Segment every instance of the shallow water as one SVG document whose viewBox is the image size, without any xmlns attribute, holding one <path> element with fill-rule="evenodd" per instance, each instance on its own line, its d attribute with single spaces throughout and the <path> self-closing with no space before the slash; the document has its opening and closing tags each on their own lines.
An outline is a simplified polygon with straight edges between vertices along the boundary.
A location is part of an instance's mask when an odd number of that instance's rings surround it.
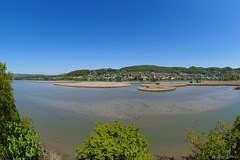
<svg viewBox="0 0 240 160">
<path fill-rule="evenodd" d="M 115 119 L 119 119 L 122 124 L 131 124 L 132 122 L 141 127 L 141 132 L 150 142 L 151 154 L 181 156 L 187 151 L 188 145 L 184 140 L 186 128 L 195 129 L 198 131 L 208 130 L 215 126 L 215 120 L 234 121 L 236 115 L 240 114 L 240 92 L 232 89 L 235 87 L 223 86 L 218 86 L 212 87 L 208 86 L 202 87 L 197 86 L 181 87 L 172 92 L 157 93 L 141 92 L 136 89 L 141 84 L 135 84 L 131 87 L 124 88 L 102 89 L 94 89 L 72 88 L 55 86 L 51 83 L 34 83 L 19 81 L 13 82 L 14 92 L 17 107 L 21 115 L 33 119 L 35 128 L 39 132 L 41 140 L 45 145 L 64 155 L 64 159 L 74 159 L 74 146 L 80 146 L 83 142 L 86 135 L 93 131 L 96 122 L 99 121 L 113 123 Z"/>
</svg>

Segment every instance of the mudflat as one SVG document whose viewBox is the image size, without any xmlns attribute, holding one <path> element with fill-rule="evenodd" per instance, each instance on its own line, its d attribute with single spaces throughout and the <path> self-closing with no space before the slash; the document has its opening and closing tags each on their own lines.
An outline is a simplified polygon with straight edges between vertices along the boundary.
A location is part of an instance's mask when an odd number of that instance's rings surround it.
<svg viewBox="0 0 240 160">
<path fill-rule="evenodd" d="M 64 83 L 54 83 L 54 85 L 59 86 L 71 87 L 84 88 L 113 88 L 130 87 L 131 85 L 132 84 L 125 82 L 66 82 Z"/>
<path fill-rule="evenodd" d="M 193 82 L 195 83 L 189 83 L 186 85 L 193 86 L 240 86 L 240 81 L 203 81 L 199 83 Z"/>
<path fill-rule="evenodd" d="M 194 82 L 190 83 L 191 82 L 161 82 L 146 84 L 142 84 L 141 87 L 138 87 L 138 90 L 142 91 L 155 92 L 159 92 L 174 91 L 176 88 L 177 87 L 194 86 L 240 86 L 240 81 L 203 81 L 198 83 Z M 237 88 L 239 87 L 235 87 Z"/>
</svg>

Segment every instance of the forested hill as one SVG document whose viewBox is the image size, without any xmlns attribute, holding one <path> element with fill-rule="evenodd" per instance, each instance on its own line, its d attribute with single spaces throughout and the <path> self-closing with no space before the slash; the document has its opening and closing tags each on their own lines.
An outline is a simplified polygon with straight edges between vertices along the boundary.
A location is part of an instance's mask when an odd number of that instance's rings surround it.
<svg viewBox="0 0 240 160">
<path fill-rule="evenodd" d="M 113 69 L 109 68 L 107 69 L 87 70 L 75 70 L 64 75 L 69 76 L 86 76 L 90 74 L 100 75 L 105 74 L 129 74 L 142 72 L 143 73 L 152 73 L 150 72 L 158 73 L 162 73 L 177 74 L 181 73 L 194 74 L 205 74 L 224 75 L 231 75 L 240 74 L 240 68 L 234 69 L 230 67 L 226 67 L 222 68 L 214 67 L 207 68 L 199 67 L 195 67 L 193 66 L 188 68 L 182 67 L 166 67 L 151 65 L 137 65 L 139 66 L 134 66 L 124 67 L 120 69 Z"/>
</svg>

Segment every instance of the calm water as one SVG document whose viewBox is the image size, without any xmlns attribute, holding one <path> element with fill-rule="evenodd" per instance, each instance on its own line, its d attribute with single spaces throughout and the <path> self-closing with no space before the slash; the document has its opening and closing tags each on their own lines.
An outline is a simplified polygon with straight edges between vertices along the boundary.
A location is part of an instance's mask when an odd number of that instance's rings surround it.
<svg viewBox="0 0 240 160">
<path fill-rule="evenodd" d="M 35 128 L 39 132 L 41 140 L 44 144 L 64 156 L 64 159 L 75 159 L 73 146 L 80 146 L 83 142 L 86 135 L 93 131 L 95 126 L 95 122 L 100 121 L 113 123 L 115 119 L 120 119 L 121 124 L 131 124 L 132 122 L 141 127 L 141 132 L 150 142 L 151 154 L 179 156 L 183 155 L 188 149 L 188 145 L 184 140 L 186 128 L 195 129 L 200 132 L 214 127 L 217 120 L 229 121 L 233 122 L 235 118 L 240 112 L 240 91 L 233 90 L 233 87 L 226 86 L 208 87 L 201 87 L 193 86 L 177 88 L 174 92 L 155 93 L 141 92 L 136 89 L 141 84 L 135 84 L 131 87 L 110 89 L 90 89 L 72 88 L 55 86 L 51 83 L 34 83 L 19 81 L 13 82 L 14 92 L 17 107 L 21 115 L 33 119 Z"/>
</svg>

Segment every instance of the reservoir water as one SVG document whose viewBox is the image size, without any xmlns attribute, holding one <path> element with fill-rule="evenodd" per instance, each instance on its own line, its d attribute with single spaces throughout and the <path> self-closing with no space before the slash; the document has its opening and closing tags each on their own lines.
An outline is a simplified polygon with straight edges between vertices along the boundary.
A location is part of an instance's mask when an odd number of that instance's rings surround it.
<svg viewBox="0 0 240 160">
<path fill-rule="evenodd" d="M 189 146 L 184 140 L 186 134 L 186 128 L 193 129 L 199 132 L 213 128 L 217 120 L 228 121 L 234 122 L 236 116 L 240 114 L 240 90 L 233 90 L 234 87 L 228 86 L 196 86 L 178 87 L 174 92 L 155 93 L 143 92 L 136 90 L 141 84 L 133 84 L 132 87 L 108 89 L 96 89 L 72 88 L 55 86 L 51 83 L 33 83 L 21 81 L 15 81 L 12 85 L 14 89 L 15 104 L 21 116 L 31 118 L 34 122 L 34 127 L 40 135 L 40 138 L 44 145 L 52 149 L 63 156 L 64 159 L 75 159 L 73 146 L 79 146 L 84 142 L 85 136 L 94 130 L 95 122 L 103 121 L 105 123 L 114 123 L 114 119 L 120 119 L 120 123 L 125 124 L 130 124 L 133 122 L 141 128 L 140 131 L 150 142 L 151 155 L 163 155 L 180 157 L 187 151 Z"/>
</svg>

